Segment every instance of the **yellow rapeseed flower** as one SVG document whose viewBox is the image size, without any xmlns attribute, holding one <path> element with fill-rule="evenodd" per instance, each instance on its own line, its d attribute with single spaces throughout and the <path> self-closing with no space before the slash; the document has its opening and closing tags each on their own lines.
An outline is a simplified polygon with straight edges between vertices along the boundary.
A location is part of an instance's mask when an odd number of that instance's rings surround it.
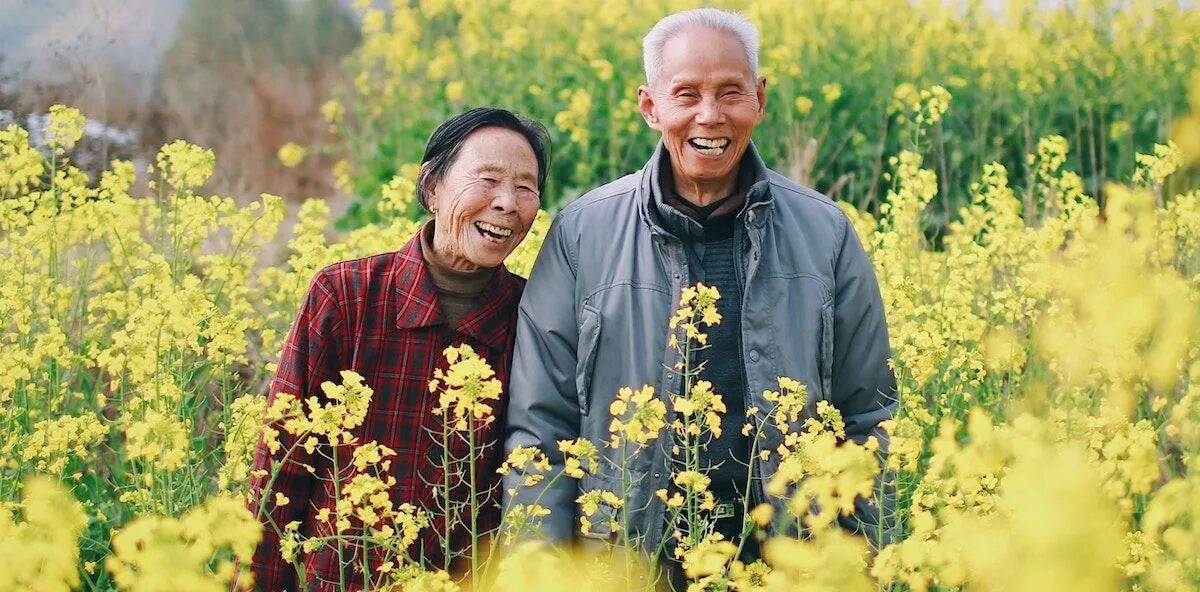
<svg viewBox="0 0 1200 592">
<path fill-rule="evenodd" d="M 182 140 L 177 140 L 162 147 L 156 158 L 156 166 L 163 175 L 168 184 L 179 190 L 188 190 L 197 188 L 205 183 L 212 174 L 215 162 L 215 156 L 211 150 L 199 147 Z"/>
<path fill-rule="evenodd" d="M 52 105 L 49 110 L 48 125 L 44 131 L 46 145 L 56 152 L 61 153 L 71 149 L 82 137 L 86 118 L 78 109 L 62 105 Z"/>
<path fill-rule="evenodd" d="M 299 165 L 307 155 L 307 148 L 293 142 L 288 142 L 278 149 L 277 157 L 284 166 L 289 168 L 293 168 Z"/>
</svg>

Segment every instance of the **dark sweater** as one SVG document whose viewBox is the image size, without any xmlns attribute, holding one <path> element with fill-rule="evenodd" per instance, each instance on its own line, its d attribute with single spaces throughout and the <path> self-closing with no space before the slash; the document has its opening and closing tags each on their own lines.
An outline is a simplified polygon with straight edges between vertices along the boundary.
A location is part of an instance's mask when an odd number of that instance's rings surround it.
<svg viewBox="0 0 1200 592">
<path fill-rule="evenodd" d="M 746 422 L 745 414 L 747 393 L 741 343 L 741 306 L 743 291 L 735 269 L 737 258 L 735 237 L 731 234 L 722 238 L 706 238 L 702 262 L 702 281 L 707 285 L 716 287 L 721 295 L 717 307 L 722 319 L 719 324 L 703 329 L 708 333 L 709 346 L 697 353 L 695 363 L 702 368 L 700 378 L 712 382 L 715 391 L 722 395 L 726 410 L 721 422 L 722 434 L 720 438 L 714 438 L 707 447 L 707 464 L 713 468 L 709 474 L 712 479 L 712 488 L 719 498 L 739 495 L 744 488 L 748 469 L 750 440 L 741 434 L 742 427 Z"/>
<path fill-rule="evenodd" d="M 700 266 L 694 270 L 692 279 L 717 288 L 720 295 L 716 305 L 723 320 L 715 326 L 701 328 L 708 336 L 708 346 L 695 354 L 692 365 L 701 369 L 699 378 L 711 382 L 715 392 L 721 395 L 726 409 L 721 421 L 722 435 L 709 441 L 703 465 L 710 468 L 708 474 L 712 481 L 711 489 L 720 500 L 743 495 L 747 478 L 751 446 L 750 437 L 741 434 L 745 422 L 747 391 L 741 341 L 741 304 L 743 299 L 742 270 L 737 269 L 740 257 L 738 241 L 743 239 L 742 233 L 736 231 L 747 196 L 744 189 L 708 206 L 697 206 L 680 198 L 669 188 L 664 188 L 663 195 L 666 203 L 702 226 L 702 239 L 694 233 L 679 233 L 680 236 L 696 236 L 699 240 L 686 241 L 691 249 L 698 254 Z"/>
</svg>

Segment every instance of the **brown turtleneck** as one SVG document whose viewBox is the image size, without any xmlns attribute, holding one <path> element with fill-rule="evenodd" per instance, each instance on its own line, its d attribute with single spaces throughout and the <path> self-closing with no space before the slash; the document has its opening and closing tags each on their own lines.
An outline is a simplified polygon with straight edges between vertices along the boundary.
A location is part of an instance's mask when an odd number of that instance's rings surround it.
<svg viewBox="0 0 1200 592">
<path fill-rule="evenodd" d="M 460 321 L 477 308 L 483 290 L 495 272 L 497 268 L 482 268 L 472 271 L 460 271 L 450 268 L 433 248 L 434 221 L 430 220 L 421 229 L 421 247 L 426 267 L 429 272 L 437 292 L 441 310 L 451 327 L 456 327 Z"/>
</svg>

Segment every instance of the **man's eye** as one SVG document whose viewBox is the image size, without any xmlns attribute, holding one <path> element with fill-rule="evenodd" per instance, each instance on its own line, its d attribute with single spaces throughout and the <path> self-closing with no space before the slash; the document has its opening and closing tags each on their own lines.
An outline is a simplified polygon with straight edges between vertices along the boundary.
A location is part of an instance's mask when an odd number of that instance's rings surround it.
<svg viewBox="0 0 1200 592">
<path fill-rule="evenodd" d="M 481 180 L 488 183 L 495 183 L 499 181 L 495 178 L 490 176 L 482 176 Z"/>
</svg>

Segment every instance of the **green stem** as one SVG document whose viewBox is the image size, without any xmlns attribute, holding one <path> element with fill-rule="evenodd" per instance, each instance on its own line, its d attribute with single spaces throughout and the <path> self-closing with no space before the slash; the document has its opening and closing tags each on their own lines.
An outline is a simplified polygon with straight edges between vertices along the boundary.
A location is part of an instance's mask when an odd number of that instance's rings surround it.
<svg viewBox="0 0 1200 592">
<path fill-rule="evenodd" d="M 629 470 L 628 442 L 622 440 L 621 445 L 622 456 L 620 474 L 620 482 L 622 506 L 620 510 L 621 514 L 621 530 L 618 538 L 625 549 L 629 549 L 629 513 L 628 508 L 631 492 Z M 627 588 L 632 584 L 632 568 L 631 561 L 626 560 L 622 562 L 625 568 L 625 578 L 622 585 Z"/>
<path fill-rule="evenodd" d="M 331 448 L 331 460 L 333 472 L 334 500 L 341 500 L 341 477 L 339 462 L 338 444 L 336 435 L 329 437 Z M 339 589 L 345 590 L 344 555 L 344 537 L 338 536 L 336 539 L 336 549 L 338 560 L 337 568 L 339 585 Z"/>
<path fill-rule="evenodd" d="M 473 461 L 475 450 L 475 431 L 473 422 L 468 418 L 468 456 L 466 460 L 468 467 L 468 483 L 470 494 L 470 521 L 469 528 L 471 543 L 468 550 L 471 567 L 471 590 L 479 590 L 478 553 L 478 515 L 479 511 L 477 486 L 476 465 Z"/>
<path fill-rule="evenodd" d="M 451 532 L 455 514 L 451 494 L 451 468 L 450 449 L 449 408 L 444 411 L 444 419 L 442 423 L 442 456 L 441 460 L 443 477 L 443 506 L 445 513 L 443 520 L 443 570 L 449 572 L 451 558 Z"/>
<path fill-rule="evenodd" d="M 753 468 L 755 463 L 759 462 L 761 468 L 761 461 L 754 451 L 756 446 L 752 445 L 751 449 L 752 455 L 749 462 L 743 497 L 743 523 L 737 549 L 733 557 L 740 558 L 745 547 L 746 538 L 753 532 L 751 525 L 750 513 L 751 489 L 754 485 L 753 478 L 754 472 Z M 754 431 L 752 443 L 758 443 L 767 422 L 759 422 Z M 779 405 L 778 404 L 767 414 L 767 418 L 778 409 Z"/>
<path fill-rule="evenodd" d="M 54 210 L 51 216 L 51 233 L 48 257 L 48 275 L 51 280 L 57 280 L 57 223 L 60 206 L 60 199 L 59 188 L 57 182 L 57 150 L 51 150 L 51 191 L 53 199 Z"/>
</svg>

